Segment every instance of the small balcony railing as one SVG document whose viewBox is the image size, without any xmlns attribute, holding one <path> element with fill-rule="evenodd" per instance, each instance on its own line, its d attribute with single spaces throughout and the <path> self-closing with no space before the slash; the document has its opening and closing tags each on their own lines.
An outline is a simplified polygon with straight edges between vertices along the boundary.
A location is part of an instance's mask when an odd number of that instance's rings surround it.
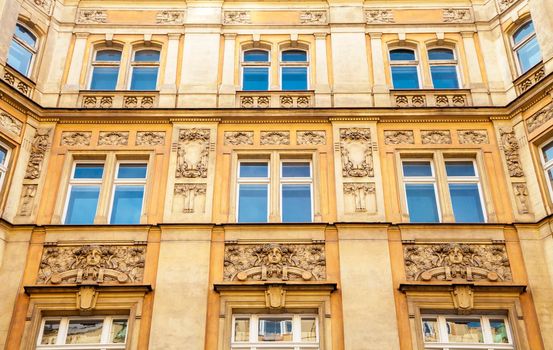
<svg viewBox="0 0 553 350">
<path fill-rule="evenodd" d="M 461 107 L 472 106 L 472 102 L 470 90 L 460 89 L 443 90 L 427 89 L 422 89 L 420 90 L 391 90 L 391 105 L 397 107 Z"/>
<path fill-rule="evenodd" d="M 308 108 L 314 106 L 314 91 L 239 91 L 236 95 L 236 106 L 242 108 Z"/>
<path fill-rule="evenodd" d="M 545 77 L 545 69 L 543 63 L 540 63 L 518 78 L 513 82 L 519 95 L 525 92 Z"/>
<path fill-rule="evenodd" d="M 158 96 L 158 92 L 146 91 L 81 91 L 79 95 L 79 105 L 83 108 L 129 108 L 148 109 L 157 107 L 159 99 Z"/>
<path fill-rule="evenodd" d="M 35 88 L 35 84 L 31 80 L 20 73 L 16 70 L 7 65 L 4 66 L 4 70 L 2 75 L 2 79 L 7 83 L 28 97 L 32 97 Z"/>
</svg>

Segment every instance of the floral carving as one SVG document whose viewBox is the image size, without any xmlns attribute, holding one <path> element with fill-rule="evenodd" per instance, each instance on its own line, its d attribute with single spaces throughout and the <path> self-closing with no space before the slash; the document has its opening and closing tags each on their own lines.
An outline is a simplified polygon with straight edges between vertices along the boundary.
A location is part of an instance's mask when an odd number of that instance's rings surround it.
<svg viewBox="0 0 553 350">
<path fill-rule="evenodd" d="M 103 23 L 107 23 L 107 10 L 89 9 L 82 9 L 78 11 L 77 22 L 79 24 L 86 24 Z"/>
<path fill-rule="evenodd" d="M 49 146 L 49 141 L 51 129 L 38 129 L 34 137 L 31 148 L 30 156 L 25 175 L 25 179 L 33 180 L 39 178 L 41 171 L 43 162 L 46 155 L 46 152 Z"/>
<path fill-rule="evenodd" d="M 290 143 L 290 132 L 286 131 L 262 131 L 261 134 L 261 145 L 289 145 Z"/>
<path fill-rule="evenodd" d="M 159 24 L 183 24 L 184 22 L 184 18 L 185 14 L 184 11 L 166 10 L 157 13 L 156 18 L 156 23 Z"/>
<path fill-rule="evenodd" d="M 385 140 L 385 144 L 391 144 L 395 145 L 400 144 L 414 144 L 414 132 L 411 130 L 386 130 L 384 132 Z"/>
<path fill-rule="evenodd" d="M 486 130 L 458 130 L 458 139 L 460 144 L 489 144 L 488 134 Z"/>
<path fill-rule="evenodd" d="M 28 185 L 23 185 L 22 190 L 18 212 L 18 216 L 30 216 L 32 212 L 34 200 L 36 196 L 37 190 L 38 185 L 34 184 L 26 184 Z"/>
<path fill-rule="evenodd" d="M 366 23 L 370 24 L 379 23 L 395 23 L 393 13 L 391 9 L 371 9 L 365 11 L 365 17 Z"/>
<path fill-rule="evenodd" d="M 224 281 L 246 281 L 251 280 L 255 281 L 288 280 L 295 281 L 324 280 L 326 276 L 326 261 L 324 244 L 230 244 L 225 246 L 224 265 Z"/>
<path fill-rule="evenodd" d="M 303 24 L 326 24 L 327 22 L 327 12 L 322 10 L 317 10 L 319 11 L 302 11 L 300 14 L 300 23 Z"/>
<path fill-rule="evenodd" d="M 326 131 L 313 131 L 309 130 L 307 131 L 298 131 L 296 135 L 296 143 L 299 145 L 326 145 Z"/>
<path fill-rule="evenodd" d="M 250 12 L 248 11 L 224 11 L 223 18 L 223 24 L 252 24 L 251 19 Z"/>
<path fill-rule="evenodd" d="M 61 138 L 61 146 L 89 146 L 91 138 L 92 132 L 63 132 Z"/>
<path fill-rule="evenodd" d="M 20 134 L 22 130 L 23 123 L 17 119 L 8 114 L 2 111 L 1 113 L 0 111 L 0 126 L 10 132 L 16 135 L 20 135 Z"/>
<path fill-rule="evenodd" d="M 203 205 L 205 202 L 205 197 L 207 186 L 206 184 L 176 184 L 174 190 L 174 194 L 183 196 L 184 198 L 183 212 L 186 213 L 203 212 L 205 209 Z M 201 202 L 202 205 L 197 204 L 197 199 L 201 199 L 198 197 L 203 197 Z"/>
<path fill-rule="evenodd" d="M 519 214 L 526 214 L 530 212 L 529 207 L 530 207 L 528 195 L 528 191 L 527 187 L 525 183 L 516 183 L 514 184 L 513 185 L 513 190 L 518 210 Z"/>
<path fill-rule="evenodd" d="M 342 166 L 342 175 L 345 177 L 360 177 L 373 176 L 373 160 L 371 138 L 370 129 L 366 128 L 352 128 L 348 129 L 340 129 L 340 147 Z"/>
<path fill-rule="evenodd" d="M 232 145 L 236 146 L 241 145 L 253 145 L 253 141 L 254 133 L 253 131 L 240 131 L 232 132 L 234 131 L 229 131 L 224 133 L 224 144 L 227 145 Z"/>
<path fill-rule="evenodd" d="M 450 8 L 443 10 L 443 21 L 447 23 L 463 23 L 472 22 L 472 14 L 469 8 Z"/>
<path fill-rule="evenodd" d="M 98 145 L 122 145 L 126 146 L 128 144 L 129 132 L 123 131 L 111 131 L 109 132 L 100 132 L 99 136 Z"/>
<path fill-rule="evenodd" d="M 518 90 L 519 94 L 521 94 L 525 92 L 545 77 L 545 69 L 543 65 L 536 69 L 529 72 L 525 73 L 526 78 L 516 83 L 516 86 Z"/>
<path fill-rule="evenodd" d="M 138 131 L 136 138 L 136 145 L 152 146 L 163 145 L 165 144 L 165 131 Z"/>
<path fill-rule="evenodd" d="M 519 145 L 517 141 L 515 136 L 514 131 L 501 128 L 499 130 L 502 146 L 506 161 L 508 170 L 511 177 L 523 177 L 524 173 L 520 163 L 519 150 Z"/>
<path fill-rule="evenodd" d="M 351 195 L 354 197 L 355 207 L 355 212 L 366 212 L 367 208 L 366 204 L 368 195 L 375 192 L 375 185 L 372 183 L 344 183 L 343 188 L 345 194 Z"/>
<path fill-rule="evenodd" d="M 294 107 L 293 106 L 294 102 L 292 96 L 285 95 L 280 97 L 280 103 L 281 107 L 286 108 Z"/>
<path fill-rule="evenodd" d="M 42 10 L 47 14 L 50 14 L 50 12 L 52 5 L 52 0 L 33 0 L 34 3 Z"/>
<path fill-rule="evenodd" d="M 508 256 L 504 245 L 496 244 L 476 244 L 444 243 L 442 244 L 416 244 L 404 246 L 404 260 L 407 279 L 418 281 L 456 281 L 460 280 L 469 281 L 511 281 L 512 278 Z"/>
<path fill-rule="evenodd" d="M 452 142 L 451 138 L 451 134 L 449 130 L 422 130 L 421 133 L 422 144 L 451 144 Z"/>
<path fill-rule="evenodd" d="M 257 106 L 260 108 L 268 108 L 270 105 L 270 96 L 259 96 L 257 99 Z"/>
<path fill-rule="evenodd" d="M 179 133 L 179 140 L 177 152 L 177 162 L 176 177 L 181 178 L 206 178 L 208 169 L 209 148 L 210 138 L 210 129 L 194 129 L 181 129 Z"/>
<path fill-rule="evenodd" d="M 9 84 L 25 95 L 29 97 L 31 96 L 32 88 L 31 86 L 24 82 L 13 74 L 5 69 L 4 74 L 4 80 Z"/>
<path fill-rule="evenodd" d="M 528 128 L 528 132 L 531 133 L 537 129 L 542 125 L 546 123 L 550 120 L 553 119 L 553 104 L 550 104 L 543 109 L 532 116 L 526 120 L 527 128 Z"/>
<path fill-rule="evenodd" d="M 500 11 L 504 11 L 517 1 L 519 0 L 497 0 Z"/>
<path fill-rule="evenodd" d="M 146 246 L 138 245 L 96 245 L 72 246 L 62 246 L 44 247 L 37 280 L 37 284 L 89 284 L 112 283 L 121 284 L 142 282 L 145 263 Z"/>
<path fill-rule="evenodd" d="M 138 98 L 134 96 L 126 96 L 124 97 L 123 106 L 126 108 L 137 108 L 138 106 Z"/>
</svg>

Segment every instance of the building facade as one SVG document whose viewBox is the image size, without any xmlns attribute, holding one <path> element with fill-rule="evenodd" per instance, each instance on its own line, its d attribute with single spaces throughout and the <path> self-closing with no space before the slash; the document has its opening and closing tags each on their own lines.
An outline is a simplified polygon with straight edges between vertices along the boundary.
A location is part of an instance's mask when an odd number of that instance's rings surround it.
<svg viewBox="0 0 553 350">
<path fill-rule="evenodd" d="M 329 0 L 325 1 L 167 0 L 2 0 L 0 4 L 0 347 L 7 349 L 374 350 L 472 349 L 553 350 L 553 2 L 549 0 Z"/>
</svg>

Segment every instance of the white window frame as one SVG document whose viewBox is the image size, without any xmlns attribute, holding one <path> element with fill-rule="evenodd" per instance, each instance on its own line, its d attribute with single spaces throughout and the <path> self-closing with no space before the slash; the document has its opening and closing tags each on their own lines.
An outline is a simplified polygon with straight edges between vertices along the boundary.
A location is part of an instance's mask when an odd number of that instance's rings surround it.
<svg viewBox="0 0 553 350">
<path fill-rule="evenodd" d="M 280 219 L 283 223 L 283 185 L 304 185 L 308 184 L 310 187 L 310 203 L 311 219 L 310 223 L 314 221 L 314 214 L 313 191 L 313 165 L 312 160 L 308 159 L 291 159 L 281 158 L 279 166 L 279 190 L 280 198 L 279 202 L 280 214 Z M 283 163 L 309 163 L 310 177 L 283 177 Z"/>
<path fill-rule="evenodd" d="M 544 151 L 545 147 L 552 143 L 552 148 L 553 146 L 553 138 L 550 138 L 539 147 L 540 157 L 541 162 L 545 177 L 545 178 L 550 195 L 550 199 L 552 199 L 553 201 L 553 185 L 551 180 L 550 180 L 548 172 L 551 170 L 553 171 L 553 159 L 546 161 Z"/>
<path fill-rule="evenodd" d="M 3 163 L 0 163 L 0 192 L 3 188 L 4 182 L 8 172 L 8 166 L 12 152 L 11 147 L 0 141 L 0 147 L 6 150 L 6 153 L 5 158 Z"/>
<path fill-rule="evenodd" d="M 22 40 L 18 38 L 15 31 L 10 42 L 10 45 L 8 49 L 8 59 L 9 57 L 9 51 L 11 47 L 11 42 L 15 41 L 26 49 L 30 51 L 32 55 L 31 54 L 31 59 L 29 63 L 28 72 L 25 74 L 18 71 L 21 74 L 29 78 L 33 73 L 33 69 L 35 60 L 38 52 L 39 42 L 39 37 L 35 31 L 31 30 L 28 26 L 23 23 L 18 21 L 17 24 L 23 27 L 29 31 L 35 38 L 35 47 L 32 47 Z M 7 63 L 7 58 L 6 61 Z"/>
<path fill-rule="evenodd" d="M 533 25 L 533 19 L 529 19 L 520 25 L 514 30 L 510 36 L 511 45 L 512 45 L 516 63 L 519 75 L 522 75 L 530 71 L 534 67 L 530 67 L 527 71 L 523 71 L 518 54 L 518 50 L 534 38 L 537 40 L 536 32 L 534 27 L 533 33 L 529 35 L 520 42 L 515 45 L 514 38 L 514 34 L 531 21 Z M 540 54 L 542 55 L 542 61 L 543 59 L 543 55 L 541 51 L 541 48 L 538 41 L 538 46 L 540 50 Z"/>
<path fill-rule="evenodd" d="M 263 185 L 267 185 L 267 216 L 265 222 L 269 223 L 271 196 L 271 159 L 241 159 L 238 161 L 237 174 L 236 201 L 236 223 L 248 223 L 239 221 L 240 205 L 240 185 L 242 184 Z M 255 177 L 241 177 L 240 173 L 241 163 L 267 163 L 267 178 Z"/>
<path fill-rule="evenodd" d="M 241 53 L 241 64 L 240 85 L 242 91 L 253 91 L 251 90 L 244 90 L 244 68 L 248 68 L 265 67 L 267 68 L 268 80 L 267 88 L 266 92 L 271 90 L 271 50 L 263 48 L 250 48 L 248 49 L 243 49 Z M 266 51 L 268 54 L 268 61 L 250 61 L 246 62 L 244 59 L 245 53 L 249 51 Z M 259 91 L 265 91 L 264 89 Z"/>
<path fill-rule="evenodd" d="M 404 90 L 401 88 L 395 88 L 394 84 L 392 68 L 395 66 L 412 66 L 416 67 L 418 83 L 418 88 L 411 88 L 406 90 L 419 90 L 423 88 L 421 76 L 419 54 L 417 49 L 409 47 L 392 47 L 394 48 L 389 48 L 388 53 L 388 58 L 390 66 L 390 77 L 393 89 Z M 396 50 L 409 50 L 413 52 L 416 60 L 392 60 L 391 55 L 392 51 Z"/>
<path fill-rule="evenodd" d="M 454 66 L 456 74 L 458 86 L 458 89 L 462 89 L 463 84 L 462 83 L 460 74 L 459 69 L 459 64 L 456 50 L 449 47 L 439 46 L 427 48 L 427 56 L 429 68 L 430 78 L 432 82 L 432 86 L 436 89 L 434 86 L 434 82 L 432 76 L 432 70 L 431 70 L 433 66 Z M 431 60 L 429 56 L 430 56 L 430 51 L 435 49 L 439 49 L 450 50 L 453 54 L 453 60 Z"/>
<path fill-rule="evenodd" d="M 133 50 L 132 57 L 130 64 L 129 77 L 127 87 L 128 91 L 158 91 L 158 84 L 160 77 L 160 70 L 161 50 L 158 48 L 145 48 L 144 47 Z M 155 88 L 154 90 L 131 90 L 131 86 L 135 67 L 142 67 L 157 68 L 157 74 Z M 135 59 L 136 53 L 141 51 L 157 51 L 160 56 L 158 61 L 140 61 L 138 63 Z"/>
<path fill-rule="evenodd" d="M 68 189 L 66 195 L 62 218 L 62 224 L 66 225 L 65 224 L 66 217 L 69 206 L 69 201 L 71 194 L 73 186 L 86 186 L 97 185 L 99 186 L 98 205 L 100 201 L 102 192 L 103 183 L 106 176 L 106 169 L 104 160 L 77 160 L 72 163 L 71 173 L 68 185 Z M 102 177 L 101 179 L 75 179 L 74 177 L 77 165 L 80 164 L 102 164 L 103 168 Z M 98 206 L 96 209 L 95 218 L 97 215 Z"/>
<path fill-rule="evenodd" d="M 435 167 L 434 160 L 431 158 L 401 158 L 401 170 L 403 185 L 403 189 L 405 196 L 405 205 L 410 219 L 409 207 L 408 203 L 407 186 L 409 184 L 432 184 L 434 188 L 434 192 L 435 196 L 436 206 L 438 214 L 438 223 L 443 222 L 443 216 L 440 204 L 440 196 L 438 192 L 436 172 Z M 406 162 L 415 162 L 420 163 L 425 162 L 429 162 L 430 164 L 432 175 L 430 176 L 405 176 L 404 171 L 403 164 Z M 424 224 L 423 222 L 415 222 L 417 223 Z"/>
<path fill-rule="evenodd" d="M 117 67 L 118 71 L 117 78 L 115 86 L 116 91 L 119 83 L 121 73 L 121 69 L 123 56 L 123 50 L 120 48 L 116 48 L 102 47 L 94 50 L 92 59 L 91 63 L 90 76 L 88 80 L 88 85 L 87 83 L 88 91 L 92 89 L 91 85 L 93 80 L 95 67 Z M 101 51 L 118 51 L 122 54 L 119 61 L 96 61 L 97 53 Z M 100 90 L 92 90 L 93 91 L 102 91 Z"/>
<path fill-rule="evenodd" d="M 487 216 L 486 207 L 483 194 L 481 180 L 479 174 L 477 165 L 475 159 L 465 158 L 444 158 L 444 167 L 446 167 L 448 162 L 470 162 L 472 163 L 475 175 L 473 176 L 447 176 L 447 167 L 445 170 L 447 181 L 448 193 L 449 191 L 449 184 L 477 184 L 478 191 L 479 195 L 480 204 L 482 209 L 482 214 L 484 219 L 483 223 L 487 223 Z M 449 198 L 453 212 L 453 203 L 451 199 L 451 194 L 449 194 Z"/>
<path fill-rule="evenodd" d="M 108 216 L 108 224 L 112 225 L 111 220 L 115 194 L 117 186 L 143 186 L 143 195 L 141 204 L 140 215 L 141 218 L 144 214 L 144 205 L 146 194 L 146 186 L 148 175 L 149 169 L 147 161 L 135 160 L 118 160 L 116 164 L 115 171 L 113 175 L 113 182 L 109 205 Z M 121 164 L 144 164 L 146 167 L 146 173 L 144 178 L 129 178 L 121 179 L 117 178 L 119 170 Z M 139 222 L 135 224 L 140 224 L 140 220 Z"/>
<path fill-rule="evenodd" d="M 308 91 L 310 88 L 310 57 L 308 49 L 294 48 L 281 49 L 279 56 L 279 73 L 280 87 L 281 91 L 295 91 L 293 90 L 283 90 L 283 67 L 306 67 L 306 73 L 307 85 L 306 90 L 295 90 L 298 91 Z M 306 53 L 306 61 L 298 61 L 284 62 L 282 57 L 285 51 L 302 51 Z"/>
</svg>

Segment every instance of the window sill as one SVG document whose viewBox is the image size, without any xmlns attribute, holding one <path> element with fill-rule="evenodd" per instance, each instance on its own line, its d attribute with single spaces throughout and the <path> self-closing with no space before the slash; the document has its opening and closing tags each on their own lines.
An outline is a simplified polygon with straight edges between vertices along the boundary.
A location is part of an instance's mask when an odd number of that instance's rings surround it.
<svg viewBox="0 0 553 350">
<path fill-rule="evenodd" d="M 467 89 L 391 89 L 390 94 L 391 102 L 392 106 L 405 108 L 406 107 L 463 107 L 472 106 L 471 90 Z"/>
<path fill-rule="evenodd" d="M 308 108 L 314 106 L 314 90 L 285 90 L 252 91 L 248 90 L 249 91 L 237 91 L 236 96 L 236 107 L 245 108 Z"/>
<path fill-rule="evenodd" d="M 514 86 L 515 85 L 518 95 L 522 94 L 528 90 L 545 77 L 545 71 L 544 64 L 541 62 L 523 74 L 513 81 Z"/>
<path fill-rule="evenodd" d="M 109 91 L 97 90 L 81 90 L 79 93 L 79 105 L 83 108 L 98 108 L 103 109 L 114 108 L 147 109 L 157 107 L 159 100 L 159 92 L 157 91 L 113 90 Z"/>
</svg>

